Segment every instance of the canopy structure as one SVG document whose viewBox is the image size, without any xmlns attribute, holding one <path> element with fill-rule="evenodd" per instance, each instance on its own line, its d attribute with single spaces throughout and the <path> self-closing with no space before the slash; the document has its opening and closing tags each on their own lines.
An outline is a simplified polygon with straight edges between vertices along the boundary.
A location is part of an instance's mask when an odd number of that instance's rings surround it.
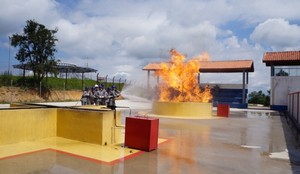
<svg viewBox="0 0 300 174">
<path fill-rule="evenodd" d="M 84 73 L 98 72 L 97 71 L 97 70 L 92 68 L 86 67 L 81 67 L 74 64 L 66 63 L 58 63 L 56 67 L 55 67 L 58 71 L 60 73 L 65 73 L 66 77 L 65 78 L 65 84 L 67 87 L 67 83 L 68 73 L 82 73 L 82 89 L 83 87 L 83 81 Z M 33 70 L 33 67 L 31 65 L 27 64 L 20 64 L 16 65 L 13 65 L 14 68 L 21 69 L 25 71 L 26 70 Z"/>
<path fill-rule="evenodd" d="M 271 76 L 274 76 L 275 74 L 275 66 L 299 66 L 300 64 L 300 51 L 284 51 L 280 52 L 268 52 L 264 53 L 262 62 L 266 64 L 266 66 L 272 67 L 271 68 Z"/>
<path fill-rule="evenodd" d="M 248 73 L 250 72 L 254 72 L 254 69 L 253 60 L 228 60 L 224 61 L 200 61 L 199 75 L 201 73 L 235 73 L 242 72 L 243 74 L 243 80 L 242 78 L 243 84 L 243 103 L 245 103 L 246 102 L 245 95 L 246 94 L 245 85 L 248 84 Z M 150 86 L 150 71 L 157 71 L 161 70 L 161 64 L 167 62 L 163 62 L 159 63 L 150 63 L 145 66 L 144 66 L 142 70 L 144 70 L 148 72 L 148 79 L 147 83 L 148 89 Z M 156 80 L 159 81 L 159 79 Z"/>
<path fill-rule="evenodd" d="M 265 65 L 268 66 L 291 66 L 296 65 L 294 66 L 300 65 L 300 51 L 283 51 L 281 52 L 268 52 L 264 53 L 263 59 L 263 63 L 267 64 Z"/>
<path fill-rule="evenodd" d="M 227 61 L 200 61 L 200 70 L 199 68 L 200 73 L 218 73 L 220 72 L 227 73 L 246 72 L 254 72 L 254 68 L 253 61 L 251 60 L 229 60 Z M 146 65 L 143 69 L 143 70 L 152 71 L 156 71 L 161 69 L 161 63 L 165 63 L 166 62 L 162 62 L 160 63 L 150 63 Z"/>
<path fill-rule="evenodd" d="M 276 110 L 287 110 L 288 108 L 288 103 L 291 102 L 287 100 L 288 98 L 289 93 L 293 90 L 299 89 L 299 72 L 299 67 L 293 68 L 290 66 L 300 66 L 300 51 L 280 51 L 278 52 L 265 52 L 263 56 L 262 62 L 266 64 L 267 67 L 270 67 L 270 72 L 271 80 L 270 87 L 271 85 L 270 94 L 271 97 L 270 102 L 270 108 Z M 289 71 L 289 73 L 282 71 L 283 75 L 282 75 L 280 71 L 276 73 L 276 68 L 277 70 L 281 70 L 283 69 L 282 68 L 287 70 L 289 69 L 293 69 L 294 75 L 291 75 Z M 277 76 L 282 76 L 280 77 L 275 77 Z M 284 76 L 288 76 L 289 77 L 284 77 Z"/>
</svg>

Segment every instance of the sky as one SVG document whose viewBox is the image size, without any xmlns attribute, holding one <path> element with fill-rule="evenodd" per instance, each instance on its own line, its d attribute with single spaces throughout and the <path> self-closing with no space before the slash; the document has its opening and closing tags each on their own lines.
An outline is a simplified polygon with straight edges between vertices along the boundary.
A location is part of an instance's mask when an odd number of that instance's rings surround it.
<svg viewBox="0 0 300 174">
<path fill-rule="evenodd" d="M 226 60 L 239 60 L 250 59 L 254 61 L 254 72 L 249 74 L 249 81 L 248 90 L 253 91 L 261 90 L 266 92 L 270 87 L 270 68 L 262 64 L 263 53 L 273 51 L 283 51 L 300 50 L 300 14 L 299 10 L 300 0 L 189 0 L 82 0 L 1 0 L 0 13 L 0 74 L 9 69 L 15 73 L 19 73 L 10 66 L 19 63 L 14 57 L 18 49 L 9 46 L 9 37 L 16 33 L 21 34 L 27 20 L 34 20 L 50 29 L 58 29 L 56 36 L 58 40 L 56 47 L 57 51 L 55 57 L 63 62 L 75 64 L 79 66 L 86 66 L 98 70 L 99 76 L 106 76 L 129 81 L 138 85 L 146 85 L 147 73 L 141 69 L 149 63 L 169 60 L 169 51 L 173 48 L 185 55 L 188 59 L 207 52 L 211 61 Z M 201 74 L 201 81 L 205 83 L 242 83 L 242 73 L 222 73 L 218 74 Z M 89 78 L 95 78 L 96 73 Z"/>
</svg>

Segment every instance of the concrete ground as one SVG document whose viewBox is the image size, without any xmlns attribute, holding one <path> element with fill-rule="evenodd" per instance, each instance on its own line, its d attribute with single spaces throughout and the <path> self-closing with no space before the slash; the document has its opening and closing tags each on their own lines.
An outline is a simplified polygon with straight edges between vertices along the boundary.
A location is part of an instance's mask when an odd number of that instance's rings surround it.
<svg viewBox="0 0 300 174">
<path fill-rule="evenodd" d="M 291 126 L 287 124 L 286 119 L 277 112 L 264 109 L 253 108 L 244 110 L 238 109 L 231 109 L 229 118 L 209 119 L 182 119 L 160 118 L 159 133 L 159 137 L 168 140 L 158 146 L 157 150 L 141 153 L 131 158 L 125 159 L 119 162 L 111 164 L 100 163 L 92 160 L 52 150 L 48 150 L 38 151 L 34 153 L 19 155 L 8 158 L 4 158 L 0 160 L 0 174 L 20 173 L 41 174 L 39 173 L 60 174 L 80 174 L 107 173 L 111 174 L 134 173 L 169 174 L 204 173 L 238 173 L 273 173 L 300 173 L 300 151 L 292 131 Z M 124 100 L 116 102 L 118 106 L 129 106 L 131 109 L 131 116 L 137 115 L 139 111 L 148 112 L 152 104 L 145 100 L 135 99 L 129 100 Z M 78 105 L 77 101 L 67 103 L 51 103 L 55 105 L 67 105 L 71 106 Z M 129 115 L 129 109 L 118 108 L 123 110 L 123 122 L 125 116 Z"/>
</svg>

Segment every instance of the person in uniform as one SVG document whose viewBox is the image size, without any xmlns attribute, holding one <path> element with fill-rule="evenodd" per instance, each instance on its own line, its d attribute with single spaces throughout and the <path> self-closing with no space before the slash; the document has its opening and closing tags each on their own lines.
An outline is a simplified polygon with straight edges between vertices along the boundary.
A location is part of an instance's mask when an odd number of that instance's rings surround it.
<svg viewBox="0 0 300 174">
<path fill-rule="evenodd" d="M 99 91 L 100 100 L 100 104 L 102 105 L 106 105 L 107 92 L 104 87 L 104 84 L 100 84 L 100 90 L 99 88 L 100 93 Z"/>
<path fill-rule="evenodd" d="M 101 97 L 101 92 L 98 85 L 96 83 L 95 88 L 95 98 L 94 102 L 95 100 L 95 105 L 100 105 L 102 96 Z"/>
<path fill-rule="evenodd" d="M 107 91 L 106 106 L 109 108 L 113 109 L 113 111 L 116 107 L 115 102 L 115 98 L 113 93 L 111 87 L 109 87 L 105 90 Z"/>
<path fill-rule="evenodd" d="M 82 96 L 80 100 L 82 105 L 88 105 L 89 103 L 89 87 L 85 87 L 85 91 L 84 89 Z"/>
<path fill-rule="evenodd" d="M 115 85 L 111 85 L 113 86 L 111 87 L 113 96 L 116 98 L 120 96 L 120 92 L 116 87 Z"/>
<path fill-rule="evenodd" d="M 90 102 L 88 102 L 92 105 L 96 104 L 95 103 L 95 94 L 96 90 L 95 92 L 95 87 L 93 86 L 90 91 L 89 94 L 89 98 Z"/>
</svg>

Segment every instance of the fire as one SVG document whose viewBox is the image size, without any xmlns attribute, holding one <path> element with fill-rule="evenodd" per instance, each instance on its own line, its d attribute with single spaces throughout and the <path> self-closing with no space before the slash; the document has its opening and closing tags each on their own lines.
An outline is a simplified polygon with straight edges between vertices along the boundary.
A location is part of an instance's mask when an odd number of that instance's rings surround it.
<svg viewBox="0 0 300 174">
<path fill-rule="evenodd" d="M 161 63 L 161 71 L 156 71 L 155 75 L 162 78 L 163 82 L 159 84 L 159 101 L 187 102 L 209 102 L 212 98 L 211 92 L 209 87 L 207 85 L 204 90 L 200 88 L 197 77 L 197 73 L 199 72 L 200 62 L 204 60 L 208 60 L 208 54 L 206 53 L 202 55 L 185 62 L 186 57 L 174 49 L 170 49 L 170 59 L 171 59 L 169 63 Z"/>
</svg>

